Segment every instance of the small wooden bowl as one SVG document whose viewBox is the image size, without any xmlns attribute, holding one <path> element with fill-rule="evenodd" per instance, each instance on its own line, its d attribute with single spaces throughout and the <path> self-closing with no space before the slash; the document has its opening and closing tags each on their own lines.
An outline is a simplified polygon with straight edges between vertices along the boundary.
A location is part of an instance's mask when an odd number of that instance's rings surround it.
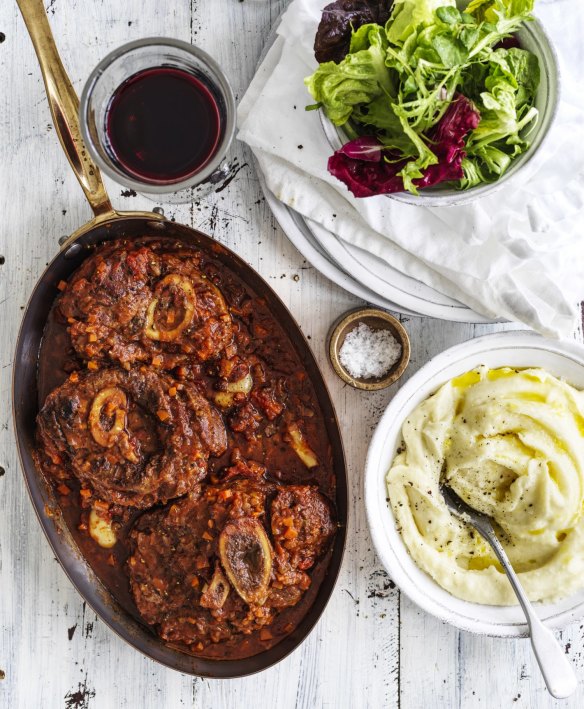
<svg viewBox="0 0 584 709">
<path fill-rule="evenodd" d="M 384 310 L 372 308 L 359 308 L 345 314 L 334 324 L 329 337 L 329 357 L 334 370 L 341 379 L 354 388 L 370 391 L 386 388 L 399 379 L 407 367 L 410 357 L 410 342 L 407 332 L 398 320 Z M 360 378 L 353 377 L 340 362 L 339 353 L 347 335 L 361 323 L 364 323 L 373 330 L 385 329 L 390 331 L 400 344 L 402 349 L 400 358 L 383 377 Z"/>
</svg>

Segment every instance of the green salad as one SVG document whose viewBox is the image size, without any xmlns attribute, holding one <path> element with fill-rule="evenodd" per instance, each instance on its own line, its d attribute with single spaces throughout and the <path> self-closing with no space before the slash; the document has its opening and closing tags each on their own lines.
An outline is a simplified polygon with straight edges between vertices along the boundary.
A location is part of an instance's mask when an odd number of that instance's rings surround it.
<svg viewBox="0 0 584 709">
<path fill-rule="evenodd" d="M 541 75 L 537 56 L 520 46 L 515 34 L 523 23 L 532 20 L 533 0 L 471 0 L 462 11 L 453 0 L 337 0 L 325 8 L 315 41 L 315 54 L 320 65 L 304 82 L 316 103 L 306 108 L 322 108 L 332 123 L 342 127 L 348 142 L 329 159 L 328 169 L 358 197 L 404 191 L 416 194 L 421 189 L 444 183 L 465 190 L 480 184 L 496 181 L 507 171 L 513 160 L 529 148 L 529 135 L 539 115 L 534 103 Z"/>
</svg>

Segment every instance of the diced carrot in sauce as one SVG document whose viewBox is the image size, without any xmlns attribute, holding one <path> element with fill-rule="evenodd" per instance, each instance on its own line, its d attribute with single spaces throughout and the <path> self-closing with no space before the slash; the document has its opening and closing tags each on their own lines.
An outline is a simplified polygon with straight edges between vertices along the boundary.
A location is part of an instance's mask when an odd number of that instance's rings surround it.
<svg viewBox="0 0 584 709">
<path fill-rule="evenodd" d="M 170 418 L 170 414 L 166 411 L 162 410 L 160 410 L 156 412 L 158 417 L 161 421 L 165 421 Z"/>
<path fill-rule="evenodd" d="M 199 579 L 197 576 L 194 576 L 191 582 L 191 586 L 196 589 L 199 585 L 200 584 Z"/>
<path fill-rule="evenodd" d="M 62 280 L 60 280 L 57 286 L 57 287 L 60 291 L 64 291 L 66 289 L 67 285 L 66 281 Z"/>
<path fill-rule="evenodd" d="M 174 387 L 170 387 L 168 391 L 168 395 L 172 397 L 176 396 L 177 392 L 177 388 L 173 386 Z"/>
<path fill-rule="evenodd" d="M 155 366 L 161 366 L 163 361 L 163 359 L 161 355 L 155 355 L 152 359 L 152 365 Z"/>
<path fill-rule="evenodd" d="M 268 629 L 262 628 L 259 633 L 259 637 L 261 641 L 265 641 L 269 640 L 273 638 L 272 634 Z"/>
<path fill-rule="evenodd" d="M 293 528 L 292 527 L 287 529 L 287 530 L 284 534 L 284 538 L 289 540 L 294 539 L 298 536 L 298 532 Z"/>
<path fill-rule="evenodd" d="M 74 383 L 79 381 L 79 376 L 78 372 L 72 372 L 70 375 L 69 380 Z"/>
<path fill-rule="evenodd" d="M 94 361 L 89 361 L 87 365 L 87 368 L 90 370 L 94 371 L 99 369 L 99 365 Z"/>
<path fill-rule="evenodd" d="M 152 584 L 157 590 L 162 591 L 165 589 L 165 584 L 163 580 L 156 577 L 152 579 Z"/>
<path fill-rule="evenodd" d="M 71 324 L 75 323 L 75 319 L 71 317 L 68 317 L 67 320 L 68 323 Z"/>
<path fill-rule="evenodd" d="M 93 333 L 91 333 L 90 335 L 89 333 L 88 341 L 91 342 L 96 342 L 98 338 L 96 337 L 98 336 Z"/>
<path fill-rule="evenodd" d="M 69 495 L 71 491 L 69 487 L 68 487 L 64 484 L 60 484 L 57 488 L 57 490 L 60 494 L 64 496 Z"/>
<path fill-rule="evenodd" d="M 213 536 L 207 532 L 206 531 L 202 534 L 202 538 L 208 541 L 211 541 L 213 538 Z"/>
<path fill-rule="evenodd" d="M 80 489 L 80 493 L 81 497 L 86 499 L 90 498 L 92 494 L 90 490 L 85 488 Z"/>
</svg>

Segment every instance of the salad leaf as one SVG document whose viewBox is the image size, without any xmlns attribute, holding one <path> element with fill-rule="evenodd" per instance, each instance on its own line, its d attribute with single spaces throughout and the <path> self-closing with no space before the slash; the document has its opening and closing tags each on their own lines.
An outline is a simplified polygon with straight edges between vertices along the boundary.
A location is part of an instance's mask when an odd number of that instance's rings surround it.
<svg viewBox="0 0 584 709">
<path fill-rule="evenodd" d="M 430 138 L 434 151 L 447 162 L 452 162 L 465 147 L 464 139 L 469 132 L 477 128 L 482 118 L 474 105 L 463 95 L 458 94 L 451 103 Z"/>
<path fill-rule="evenodd" d="M 488 176 L 483 174 L 481 171 L 479 163 L 475 158 L 464 157 L 461 164 L 463 171 L 463 176 L 460 182 L 461 189 L 469 189 L 478 185 L 489 181 Z"/>
<path fill-rule="evenodd" d="M 457 8 L 452 6 L 445 5 L 437 8 L 436 13 L 436 17 L 441 21 L 447 24 L 455 24 L 461 21 L 461 14 Z"/>
<path fill-rule="evenodd" d="M 391 0 L 336 0 L 325 7 L 316 34 L 314 46 L 315 57 L 319 63 L 331 61 L 338 63 L 342 61 L 349 51 L 352 32 L 365 24 L 376 23 L 383 26 L 389 17 L 391 5 Z"/>
<path fill-rule="evenodd" d="M 431 138 L 434 162 L 422 171 L 417 166 L 411 169 L 412 161 L 400 160 L 394 151 L 390 151 L 375 137 L 369 136 L 358 138 L 346 144 L 329 158 L 328 165 L 329 172 L 343 182 L 357 198 L 403 191 L 408 184 L 414 190 L 434 185 L 444 181 L 459 180 L 464 177 L 462 162 L 465 156 L 464 147 L 464 137 L 479 124 L 480 117 L 477 111 L 464 96 L 458 95 L 435 129 Z"/>
<path fill-rule="evenodd" d="M 360 160 L 368 162 L 381 162 L 383 155 L 384 147 L 375 136 L 364 136 L 353 140 L 343 146 L 338 152 L 354 160 Z"/>
<path fill-rule="evenodd" d="M 368 104 L 356 106 L 351 117 L 353 123 L 357 122 L 365 126 L 372 126 L 383 130 L 384 134 L 398 136 L 403 135 L 400 121 L 392 109 L 391 98 L 384 93 Z"/>
<path fill-rule="evenodd" d="M 313 75 L 305 80 L 306 85 L 313 98 L 323 107 L 329 119 L 337 125 L 343 125 L 349 118 L 355 106 L 368 103 L 383 94 L 391 95 L 395 90 L 391 76 L 385 65 L 387 41 L 383 28 L 375 24 L 368 24 L 359 29 L 359 46 L 364 48 L 346 56 L 338 65 L 331 61 L 321 64 Z"/>
<path fill-rule="evenodd" d="M 450 69 L 462 64 L 467 60 L 469 52 L 467 48 L 459 38 L 452 37 L 447 34 L 436 34 L 432 39 L 432 44 L 444 66 L 448 69 Z"/>
<path fill-rule="evenodd" d="M 537 58 L 524 50 L 513 48 L 508 50 L 502 49 L 497 50 L 491 55 L 488 73 L 484 80 L 484 89 L 477 98 L 478 105 L 483 107 L 481 124 L 470 138 L 469 145 L 481 142 L 485 144 L 486 135 L 499 133 L 498 139 L 513 137 L 515 143 L 519 141 L 518 133 L 532 120 L 537 116 L 537 110 L 529 104 L 534 97 L 539 81 L 539 66 Z"/>
<path fill-rule="evenodd" d="M 485 21 L 495 24 L 502 17 L 510 18 L 516 16 L 523 16 L 532 12 L 535 4 L 535 0 L 471 0 L 465 10 L 465 13 L 474 16 L 481 21 Z"/>
<path fill-rule="evenodd" d="M 533 100 L 540 82 L 540 69 L 538 60 L 536 56 L 530 52 L 519 48 L 509 48 L 506 56 L 510 72 L 513 76 L 517 84 L 518 88 L 516 100 L 516 105 L 519 107 Z"/>
<path fill-rule="evenodd" d="M 461 82 L 460 91 L 466 96 L 476 103 L 479 100 L 481 92 L 485 89 L 485 81 L 489 73 L 489 64 L 485 63 L 474 63 L 465 71 L 461 78 Z"/>
<path fill-rule="evenodd" d="M 480 55 L 498 43 L 503 42 L 518 29 L 523 22 L 532 19 L 531 13 L 535 0 L 471 0 L 462 17 L 468 17 L 470 21 L 474 20 L 480 31 L 481 35 L 480 39 L 476 44 L 471 54 Z"/>
<path fill-rule="evenodd" d="M 387 25 L 387 37 L 390 42 L 394 44 L 401 44 L 421 26 L 434 24 L 435 18 L 434 12 L 439 8 L 450 7 L 456 11 L 456 0 L 394 0 L 392 12 Z M 446 12 L 442 9 L 442 13 Z"/>
<path fill-rule="evenodd" d="M 507 49 L 499 49 L 493 52 L 489 65 L 489 71 L 484 80 L 484 89 L 476 100 L 481 108 L 482 119 L 479 126 L 470 135 L 467 144 L 468 158 L 476 164 L 475 174 L 481 174 L 483 182 L 497 180 L 508 168 L 513 158 L 525 151 L 530 145 L 521 135 L 522 131 L 537 118 L 537 109 L 531 105 L 539 80 L 539 66 L 536 58 L 529 52 L 515 48 Z M 471 170 L 467 168 L 465 173 L 470 175 Z"/>
<path fill-rule="evenodd" d="M 397 174 L 399 166 L 383 161 L 378 162 L 352 159 L 342 152 L 344 148 L 342 148 L 330 157 L 328 161 L 328 171 L 347 186 L 354 196 L 359 198 L 404 191 L 403 180 Z"/>
</svg>

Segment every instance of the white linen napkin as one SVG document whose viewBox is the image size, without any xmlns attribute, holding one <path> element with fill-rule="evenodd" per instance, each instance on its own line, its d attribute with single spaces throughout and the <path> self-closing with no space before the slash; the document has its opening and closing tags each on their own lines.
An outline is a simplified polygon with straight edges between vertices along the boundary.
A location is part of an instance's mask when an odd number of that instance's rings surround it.
<svg viewBox="0 0 584 709">
<path fill-rule="evenodd" d="M 376 255 L 402 271 L 487 316 L 519 321 L 546 335 L 569 338 L 575 329 L 584 290 L 584 96 L 578 85 L 584 72 L 584 1 L 560 0 L 536 3 L 536 11 L 560 56 L 561 102 L 554 126 L 537 158 L 529 161 L 512 183 L 495 194 L 462 206 L 429 208 L 405 204 L 383 196 L 356 200 L 345 187 L 327 172 L 327 159 L 333 152 L 325 136 L 317 112 L 305 112 L 304 107 L 312 102 L 302 80 L 317 68 L 312 46 L 322 9 L 329 0 L 294 0 L 283 16 L 276 38 L 238 108 L 239 138 L 252 148 L 271 191 L 284 203 L 349 242 Z"/>
</svg>

